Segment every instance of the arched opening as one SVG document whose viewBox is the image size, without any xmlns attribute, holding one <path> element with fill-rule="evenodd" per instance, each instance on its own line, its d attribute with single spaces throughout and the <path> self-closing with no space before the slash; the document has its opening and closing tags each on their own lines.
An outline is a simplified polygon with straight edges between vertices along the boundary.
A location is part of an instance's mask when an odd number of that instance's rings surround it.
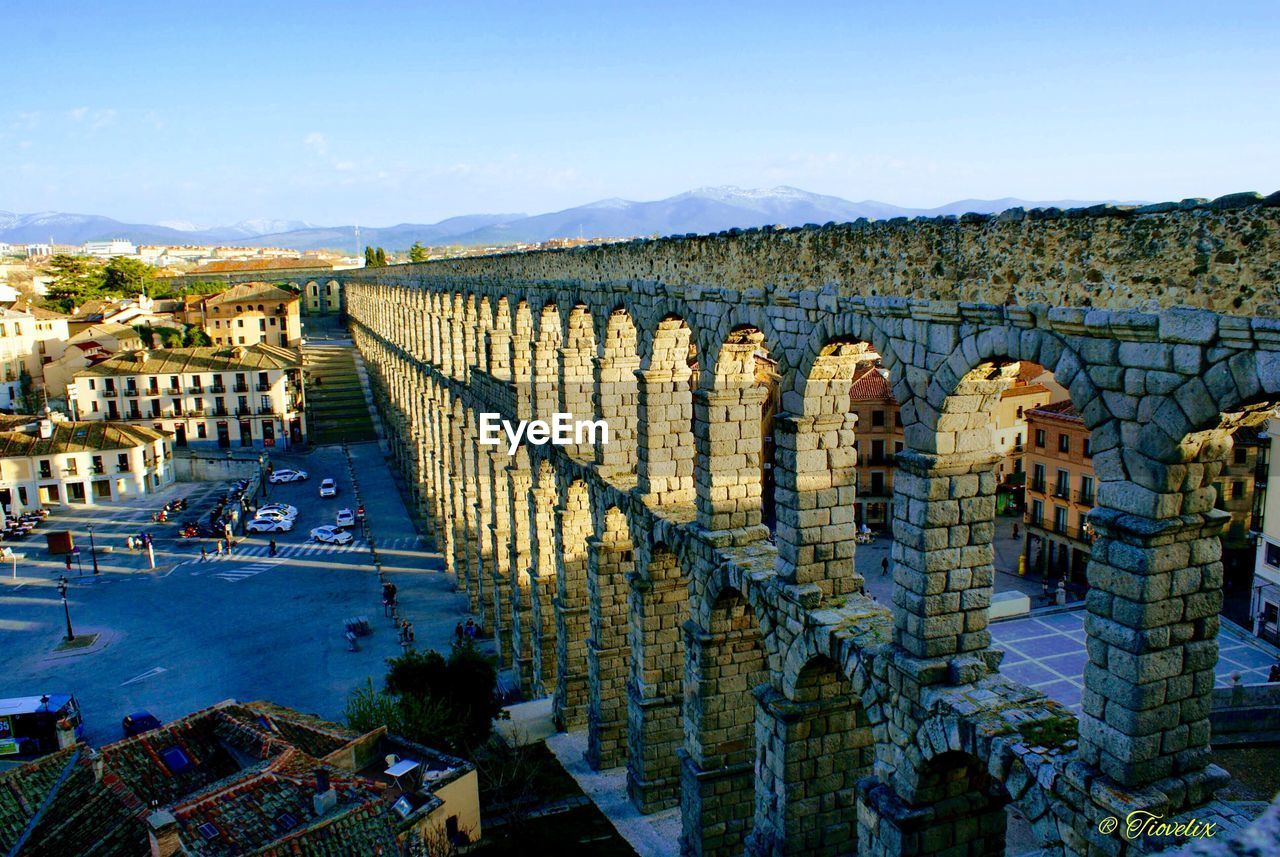
<svg viewBox="0 0 1280 857">
<path fill-rule="evenodd" d="M 567 335 L 559 355 L 560 359 L 559 391 L 560 397 L 558 410 L 571 415 L 571 420 L 593 420 L 595 415 L 593 391 L 597 348 L 591 313 L 585 305 L 579 304 L 570 311 L 567 328 Z M 581 442 L 563 448 L 567 453 L 577 457 L 594 460 L 595 452 L 592 443 L 584 436 Z"/>
<path fill-rule="evenodd" d="M 770 356 L 760 329 L 744 325 L 733 330 L 719 350 L 709 388 L 695 395 L 695 430 L 697 437 L 696 487 L 699 524 L 713 531 L 774 525 L 773 420 L 777 409 L 780 378 L 777 361 Z"/>
<path fill-rule="evenodd" d="M 947 751 L 928 759 L 919 773 L 916 786 L 908 803 L 910 807 L 928 807 L 928 813 L 907 814 L 895 826 L 904 837 L 914 834 L 922 846 L 916 853 L 923 856 L 962 853 L 976 857 L 1004 857 L 1006 850 L 1006 808 L 1010 799 L 1002 783 L 991 777 L 986 767 L 975 757 L 960 751 Z"/>
<path fill-rule="evenodd" d="M 856 851 L 856 781 L 871 774 L 874 761 L 874 743 L 867 717 L 848 680 L 828 657 L 818 655 L 805 664 L 783 693 L 770 688 L 760 694 L 757 721 L 756 805 L 752 842 L 756 853 L 787 855 L 844 855 Z"/>
<path fill-rule="evenodd" d="M 587 718 L 587 641 L 590 631 L 590 609 L 587 583 L 588 543 L 592 535 L 592 527 L 589 489 L 585 482 L 574 480 L 562 491 L 556 514 L 555 543 L 556 575 L 556 599 L 554 604 L 556 619 L 558 681 L 553 701 L 553 717 L 558 729 L 565 731 L 577 729 L 585 725 Z"/>
<path fill-rule="evenodd" d="M 682 772 L 681 799 L 683 828 L 682 853 L 705 857 L 725 857 L 741 855 L 753 822 L 756 748 L 754 689 L 768 681 L 768 670 L 761 631 L 754 611 L 742 593 L 728 586 L 720 592 L 710 610 L 705 632 L 688 627 L 684 711 L 686 726 L 685 758 Z"/>
<path fill-rule="evenodd" d="M 610 435 L 609 443 L 596 445 L 596 461 L 603 473 L 632 473 L 636 471 L 639 394 L 637 371 L 640 365 L 636 327 L 626 308 L 618 307 L 610 315 L 607 322 L 601 357 L 597 368 L 594 391 L 600 417 L 607 423 Z"/>
<path fill-rule="evenodd" d="M 625 764 L 627 743 L 628 614 L 628 579 L 634 569 L 633 545 L 626 517 L 618 508 L 610 506 L 597 524 L 598 537 L 589 542 L 587 583 L 590 606 L 590 635 L 587 648 L 588 679 L 590 690 L 588 705 L 588 745 L 586 756 L 589 765 L 597 771 Z"/>
<path fill-rule="evenodd" d="M 511 309 L 506 297 L 500 297 L 497 302 L 497 308 L 491 329 L 489 333 L 487 349 L 489 360 L 486 368 L 494 378 L 501 380 L 511 380 L 512 364 L 512 320 Z"/>
<path fill-rule="evenodd" d="M 668 316 L 658 323 L 654 335 L 649 365 L 639 376 L 637 483 L 640 491 L 650 505 L 682 505 L 692 503 L 695 497 L 695 445 L 693 431 L 693 396 L 699 382 L 698 354 L 691 330 L 684 320 L 676 316 Z"/>
<path fill-rule="evenodd" d="M 630 669 L 628 721 L 628 791 L 634 804 L 642 813 L 654 812 L 677 803 L 680 771 L 678 751 L 683 742 L 682 699 L 685 667 L 684 624 L 688 614 L 688 582 L 676 555 L 666 544 L 638 545 L 637 564 L 643 564 L 643 573 L 632 576 L 630 595 Z"/>
</svg>

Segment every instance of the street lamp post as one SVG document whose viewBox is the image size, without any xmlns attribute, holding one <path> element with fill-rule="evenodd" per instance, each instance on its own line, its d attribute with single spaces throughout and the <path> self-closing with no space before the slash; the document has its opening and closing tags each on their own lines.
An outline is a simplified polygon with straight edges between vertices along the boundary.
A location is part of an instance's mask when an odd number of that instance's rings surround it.
<svg viewBox="0 0 1280 857">
<path fill-rule="evenodd" d="M 100 572 L 96 555 L 96 547 L 93 534 L 94 530 L 94 526 L 90 523 L 87 527 L 91 548 L 91 556 L 94 575 L 98 575 Z"/>
<path fill-rule="evenodd" d="M 58 585 L 58 591 L 64 607 L 64 612 L 66 624 L 66 642 L 73 642 L 74 636 L 71 622 L 69 614 L 69 609 L 67 597 L 68 584 L 67 579 L 64 574 L 60 579 Z"/>
</svg>

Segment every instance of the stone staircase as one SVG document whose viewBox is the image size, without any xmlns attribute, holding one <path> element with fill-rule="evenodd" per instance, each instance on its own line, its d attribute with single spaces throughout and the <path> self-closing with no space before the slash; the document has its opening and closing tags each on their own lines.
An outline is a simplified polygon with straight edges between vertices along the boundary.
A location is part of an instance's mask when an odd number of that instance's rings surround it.
<svg viewBox="0 0 1280 857">
<path fill-rule="evenodd" d="M 303 346 L 302 351 L 305 360 L 308 428 L 311 443 L 318 445 L 346 442 L 353 443 L 376 440 L 376 434 L 355 360 L 354 347 L 350 345 L 323 344 Z"/>
</svg>

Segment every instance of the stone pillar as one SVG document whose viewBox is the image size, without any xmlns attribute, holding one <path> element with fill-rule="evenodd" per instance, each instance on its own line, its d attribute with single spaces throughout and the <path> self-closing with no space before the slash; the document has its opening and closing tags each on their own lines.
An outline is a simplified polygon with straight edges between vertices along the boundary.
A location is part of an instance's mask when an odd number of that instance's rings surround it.
<svg viewBox="0 0 1280 857">
<path fill-rule="evenodd" d="M 554 471 L 545 463 L 537 472 L 537 479 L 531 492 L 530 525 L 533 543 L 532 550 L 531 590 L 532 626 L 540 632 L 533 642 L 533 658 L 534 696 L 544 696 L 555 689 L 557 660 L 556 647 L 556 619 L 553 603 L 556 593 L 555 517 L 556 483 Z"/>
<path fill-rule="evenodd" d="M 636 371 L 639 405 L 637 415 L 637 490 L 649 506 L 692 504 L 695 496 L 694 475 L 695 445 L 693 441 L 693 395 L 689 386 L 689 371 L 686 366 L 678 373 L 662 370 Z"/>
<path fill-rule="evenodd" d="M 566 731 L 583 727 L 587 721 L 588 678 L 587 671 L 587 640 L 590 634 L 590 597 L 588 591 L 588 540 L 591 536 L 591 518 L 588 489 L 584 483 L 572 483 L 565 491 L 562 505 L 555 510 L 556 597 L 554 604 L 556 623 L 556 649 L 558 682 L 553 702 L 553 718 L 558 729 Z"/>
<path fill-rule="evenodd" d="M 630 618 L 631 676 L 628 686 L 628 716 L 627 787 L 633 803 L 642 813 L 654 812 L 676 804 L 679 796 L 680 765 L 678 752 L 683 740 L 682 703 L 685 664 L 683 624 L 688 612 L 688 586 L 675 555 L 663 548 L 651 555 L 652 547 L 641 545 L 641 554 L 650 556 L 643 573 L 639 569 L 630 578 Z"/>
<path fill-rule="evenodd" d="M 855 503 L 857 476 L 857 452 L 853 444 L 856 419 L 851 413 L 801 418 L 790 414 L 778 414 L 774 421 L 778 567 L 779 578 L 787 583 L 819 585 L 826 597 L 863 591 L 863 578 L 855 571 L 854 560 L 856 540 Z"/>
<path fill-rule="evenodd" d="M 635 350 L 635 327 L 610 324 L 607 329 L 602 358 L 597 363 L 594 382 L 594 396 L 596 416 L 607 421 L 610 433 L 609 444 L 596 444 L 595 460 L 602 470 L 609 472 L 633 472 L 637 466 L 637 441 L 639 394 L 637 374 L 639 358 Z"/>
<path fill-rule="evenodd" d="M 1152 785 L 1172 796 L 1172 812 L 1180 808 L 1178 795 L 1208 793 L 1202 786 L 1189 787 L 1205 777 L 1215 780 L 1223 776 L 1221 769 L 1209 767 L 1210 713 L 1222 595 L 1221 532 L 1231 518 L 1227 512 L 1209 508 L 1159 520 L 1106 508 L 1095 508 L 1089 519 L 1097 534 L 1087 572 L 1091 587 L 1087 597 L 1088 654 L 1080 729 L 1081 756 L 1119 784 L 1132 788 Z M 1120 485 L 1099 495 L 1112 497 L 1138 486 Z"/>
<path fill-rule="evenodd" d="M 859 857 L 910 857 L 1004 857 L 1006 848 L 1006 821 L 1003 798 L 995 785 L 989 783 L 978 785 L 963 776 L 952 781 L 955 793 L 940 797 L 934 802 L 918 806 L 908 805 L 887 785 L 869 776 L 858 783 L 857 814 L 857 844 Z"/>
<path fill-rule="evenodd" d="M 985 674 L 985 663 L 973 655 L 989 648 L 988 611 L 994 574 L 992 539 L 994 531 L 995 493 L 994 456 L 930 456 L 908 449 L 897 455 L 894 483 L 894 600 L 895 642 L 916 658 L 951 660 L 955 669 L 937 676 L 960 684 Z"/>
<path fill-rule="evenodd" d="M 734 386 L 720 390 L 699 390 L 694 393 L 694 430 L 697 456 L 695 469 L 697 517 L 698 525 L 714 532 L 760 526 L 762 518 L 761 495 L 761 457 L 762 453 L 761 414 L 767 391 L 759 386 Z"/>
<path fill-rule="evenodd" d="M 609 529 L 603 538 L 588 540 L 588 570 L 587 577 L 590 605 L 590 634 L 587 645 L 588 684 L 589 688 L 587 717 L 588 737 L 587 762 L 594 770 L 601 770 L 616 767 L 625 763 L 627 742 L 627 693 L 626 688 L 629 650 L 627 635 L 627 577 L 633 570 L 633 548 L 626 534 Z"/>
<path fill-rule="evenodd" d="M 511 526 L 512 518 L 507 471 L 510 460 L 505 451 L 495 447 L 486 447 L 484 454 L 490 456 L 490 487 L 493 511 L 490 532 L 492 561 L 490 571 L 490 588 L 492 599 L 492 615 L 491 628 L 500 666 L 509 667 L 514 665 L 513 656 L 510 599 L 512 567 L 511 550 Z"/>
<path fill-rule="evenodd" d="M 509 587 L 512 647 L 521 689 L 526 696 L 533 696 L 534 678 L 533 646 L 541 631 L 533 626 L 531 580 L 533 560 L 532 549 L 530 494 L 532 478 L 527 450 L 519 449 L 506 468 L 511 519 L 510 550 L 511 573 Z"/>
<path fill-rule="evenodd" d="M 754 826 L 748 850 L 752 855 L 804 855 L 808 857 L 834 857 L 858 851 L 856 837 L 856 786 L 859 779 L 870 774 L 874 755 L 872 733 L 860 706 L 850 694 L 840 690 L 838 681 L 802 688 L 796 700 L 790 700 L 767 684 L 757 689 L 756 741 L 760 749 L 756 773 L 756 800 Z"/>
</svg>

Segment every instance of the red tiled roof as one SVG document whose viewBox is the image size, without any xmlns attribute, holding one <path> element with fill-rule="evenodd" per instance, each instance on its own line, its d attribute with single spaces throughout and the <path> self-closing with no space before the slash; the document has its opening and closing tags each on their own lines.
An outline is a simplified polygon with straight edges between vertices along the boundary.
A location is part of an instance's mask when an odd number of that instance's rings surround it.
<svg viewBox="0 0 1280 857">
<path fill-rule="evenodd" d="M 1042 415 L 1047 417 L 1076 422 L 1082 422 L 1082 418 L 1077 413 L 1072 402 L 1068 399 L 1059 402 L 1049 403 L 1025 411 L 1026 415 Z"/>
<path fill-rule="evenodd" d="M 882 375 L 878 369 L 872 367 L 854 378 L 851 388 L 850 395 L 851 401 L 877 401 L 896 402 L 888 379 Z"/>
</svg>

